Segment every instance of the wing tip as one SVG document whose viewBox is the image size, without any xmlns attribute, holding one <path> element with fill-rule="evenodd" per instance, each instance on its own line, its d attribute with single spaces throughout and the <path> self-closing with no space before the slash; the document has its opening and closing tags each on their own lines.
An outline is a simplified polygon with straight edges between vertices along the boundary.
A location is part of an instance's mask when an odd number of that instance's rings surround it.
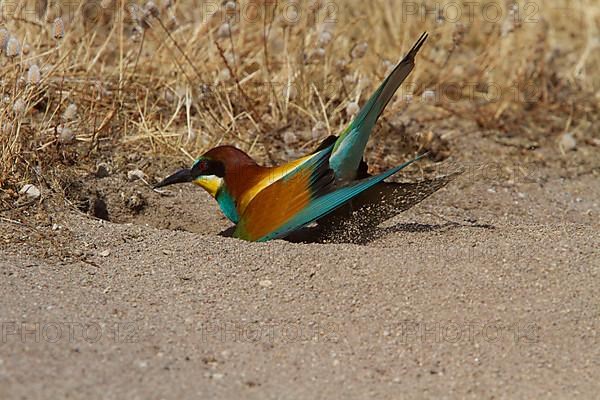
<svg viewBox="0 0 600 400">
<path fill-rule="evenodd" d="M 409 52 L 408 51 L 407 57 L 409 57 L 414 60 L 414 58 L 421 48 L 426 41 L 429 35 L 426 31 L 421 34 L 421 35 L 417 41 L 413 46 Z"/>
</svg>

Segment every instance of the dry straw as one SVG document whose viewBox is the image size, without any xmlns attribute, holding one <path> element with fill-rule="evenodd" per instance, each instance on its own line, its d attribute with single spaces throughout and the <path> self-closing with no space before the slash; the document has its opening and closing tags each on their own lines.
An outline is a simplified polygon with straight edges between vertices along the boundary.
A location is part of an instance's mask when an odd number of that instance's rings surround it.
<svg viewBox="0 0 600 400">
<path fill-rule="evenodd" d="M 108 24 L 86 25 L 75 19 L 48 16 L 50 35 L 40 35 L 40 24 L 25 22 L 25 15 L 7 16 L 0 30 L 1 103 L 0 108 L 0 189 L 19 186 L 36 176 L 31 166 L 43 166 L 47 174 L 79 163 L 95 165 L 101 155 L 137 154 L 141 157 L 192 158 L 210 146 L 228 143 L 241 147 L 263 162 L 276 164 L 286 157 L 283 148 L 307 150 L 328 135 L 339 133 L 397 61 L 425 29 L 431 34 L 418 56 L 417 66 L 386 111 L 377 129 L 378 140 L 406 141 L 403 148 L 410 152 L 419 149 L 410 138 L 415 132 L 396 133 L 397 119 L 427 121 L 406 126 L 437 125 L 475 126 L 478 131 L 490 130 L 543 143 L 571 131 L 579 144 L 585 143 L 599 121 L 597 93 L 600 89 L 598 70 L 600 54 L 596 49 L 598 5 L 577 9 L 577 2 L 556 0 L 552 7 L 540 7 L 537 23 L 520 23 L 516 16 L 523 16 L 523 9 L 514 10 L 501 3 L 505 19 L 491 24 L 479 12 L 456 23 L 431 15 L 406 16 L 394 2 L 378 0 L 364 13 L 365 1 L 351 0 L 332 8 L 332 2 L 263 2 L 265 7 L 253 15 L 248 2 L 216 2 L 210 13 L 190 1 L 157 0 L 128 5 L 129 16 L 116 15 Z M 57 146 L 59 126 L 77 133 L 70 145 Z M 457 98 L 448 98 L 443 91 L 449 85 L 458 85 Z M 493 87 L 504 88 L 504 96 L 489 102 Z M 20 41 L 29 43 L 29 53 L 20 63 Z M 62 41 L 58 49 L 55 40 L 65 38 L 65 23 L 75 40 Z M 559 11 L 561 6 L 575 8 L 569 14 Z M 430 10 L 437 3 L 425 0 Z M 397 151 L 397 157 L 404 158 L 405 151 Z M 126 3 L 102 1 L 102 5 Z M 533 101 L 522 100 L 527 94 Z"/>
</svg>

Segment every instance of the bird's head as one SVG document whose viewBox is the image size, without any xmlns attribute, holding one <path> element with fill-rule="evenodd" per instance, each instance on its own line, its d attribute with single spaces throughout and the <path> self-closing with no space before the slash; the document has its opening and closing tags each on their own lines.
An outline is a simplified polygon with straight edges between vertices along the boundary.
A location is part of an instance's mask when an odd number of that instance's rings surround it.
<svg viewBox="0 0 600 400">
<path fill-rule="evenodd" d="M 203 155 L 195 161 L 191 168 L 184 168 L 167 177 L 156 185 L 155 188 L 158 188 L 173 184 L 180 183 L 191 182 L 202 187 L 215 198 L 224 184 L 225 171 L 225 167 L 222 162 Z"/>
</svg>

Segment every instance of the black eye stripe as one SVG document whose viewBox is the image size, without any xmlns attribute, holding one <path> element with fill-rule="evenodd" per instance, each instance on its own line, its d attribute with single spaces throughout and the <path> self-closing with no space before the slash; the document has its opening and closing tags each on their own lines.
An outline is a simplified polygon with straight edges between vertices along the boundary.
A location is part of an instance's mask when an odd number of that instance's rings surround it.
<svg viewBox="0 0 600 400">
<path fill-rule="evenodd" d="M 220 177 L 224 177 L 225 169 L 223 163 L 219 161 L 213 160 L 201 160 L 194 164 L 192 168 L 192 172 L 193 178 L 197 178 L 198 176 L 205 175 L 215 175 Z"/>
</svg>

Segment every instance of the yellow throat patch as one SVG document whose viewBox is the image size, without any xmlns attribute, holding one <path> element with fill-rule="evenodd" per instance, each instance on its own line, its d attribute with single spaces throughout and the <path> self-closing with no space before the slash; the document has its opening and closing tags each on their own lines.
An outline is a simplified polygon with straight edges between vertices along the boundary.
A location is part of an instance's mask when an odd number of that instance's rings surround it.
<svg viewBox="0 0 600 400">
<path fill-rule="evenodd" d="M 205 189 L 211 196 L 216 197 L 216 195 L 223 183 L 223 178 L 219 177 L 215 175 L 203 175 L 205 176 L 200 176 L 195 179 L 193 183 Z"/>
</svg>

